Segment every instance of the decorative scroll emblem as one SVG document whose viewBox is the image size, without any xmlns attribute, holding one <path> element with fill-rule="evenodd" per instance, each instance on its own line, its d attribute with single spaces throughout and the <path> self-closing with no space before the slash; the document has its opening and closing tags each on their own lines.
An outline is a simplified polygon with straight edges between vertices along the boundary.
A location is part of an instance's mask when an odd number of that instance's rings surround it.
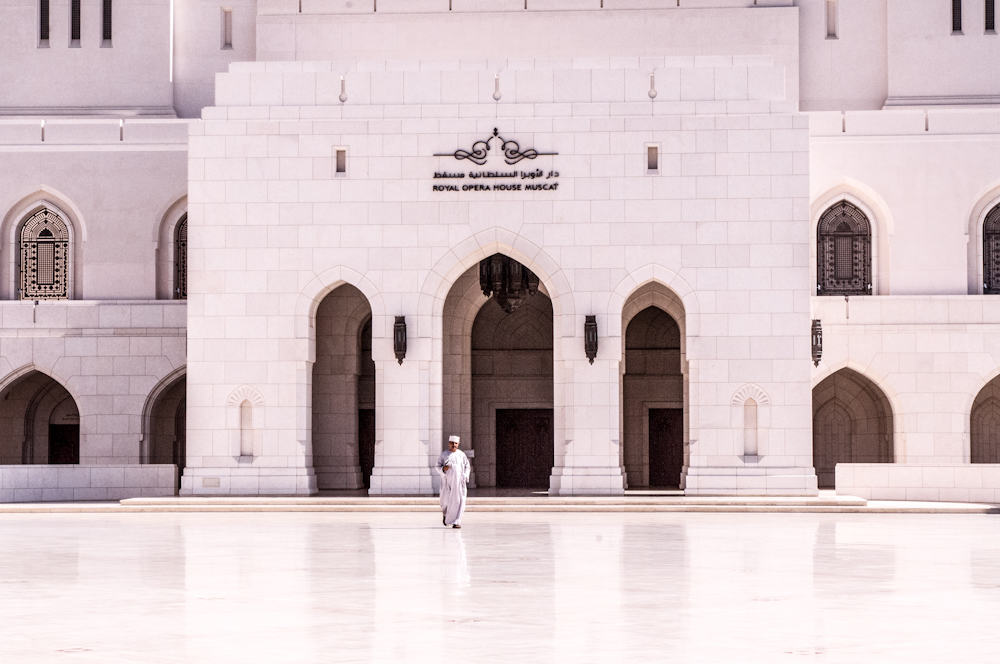
<svg viewBox="0 0 1000 664">
<path fill-rule="evenodd" d="M 480 261 L 479 267 L 480 277 L 480 286 L 484 295 L 488 297 L 492 295 L 499 306 L 508 314 L 516 310 L 526 298 L 538 292 L 539 280 L 534 273 L 514 259 L 498 253 Z"/>
<path fill-rule="evenodd" d="M 473 144 L 471 150 L 458 149 L 452 153 L 435 153 L 434 156 L 452 156 L 458 160 L 468 160 L 480 166 L 485 165 L 491 147 L 491 143 L 495 140 L 499 142 L 505 161 L 508 165 L 513 165 L 525 159 L 534 159 L 539 156 L 550 155 L 557 155 L 557 152 L 540 152 L 532 148 L 528 148 L 522 151 L 518 142 L 506 139 L 499 135 L 498 128 L 494 128 L 492 136 L 487 139 L 478 141 Z"/>
</svg>

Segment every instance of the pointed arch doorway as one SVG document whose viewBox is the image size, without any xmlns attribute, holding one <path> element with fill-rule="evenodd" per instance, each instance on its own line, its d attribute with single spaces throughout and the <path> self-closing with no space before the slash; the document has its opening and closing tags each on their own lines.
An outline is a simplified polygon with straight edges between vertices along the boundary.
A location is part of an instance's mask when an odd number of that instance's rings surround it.
<svg viewBox="0 0 1000 664">
<path fill-rule="evenodd" d="M 515 490 L 548 490 L 554 461 L 553 307 L 543 285 L 524 266 L 499 253 L 485 260 L 495 259 L 514 271 L 516 280 L 520 280 L 523 269 L 534 281 L 521 292 L 497 294 L 490 286 L 489 263 L 473 266 L 457 279 L 446 298 L 443 311 L 443 386 L 442 421 L 444 437 L 454 433 L 461 435 L 464 450 L 472 450 L 475 486 Z M 490 290 L 490 297 L 485 296 L 483 290 Z"/>
<path fill-rule="evenodd" d="M 996 377 L 985 385 L 976 396 L 970 414 L 970 463 L 1000 463 L 1000 377 Z"/>
<path fill-rule="evenodd" d="M 325 296 L 318 306 L 315 319 L 316 357 L 312 371 L 312 433 L 314 466 L 319 490 L 361 489 L 369 487 L 375 451 L 375 367 L 372 357 L 372 340 L 371 307 L 363 293 L 352 285 L 343 283 Z"/>
<path fill-rule="evenodd" d="M 679 298 L 659 283 L 652 282 L 639 288 L 626 302 L 623 308 L 623 327 L 624 335 L 621 383 L 622 417 L 622 459 L 630 488 L 682 489 L 687 451 L 686 447 L 687 431 L 685 412 L 687 397 L 683 341 L 684 308 Z"/>
<path fill-rule="evenodd" d="M 0 464 L 80 464 L 80 416 L 75 400 L 61 384 L 47 375 L 38 371 L 31 371 L 6 387 L 0 394 L 0 425 L 7 435 L 0 437 Z"/>
<path fill-rule="evenodd" d="M 813 459 L 820 489 L 835 488 L 835 469 L 837 463 L 892 463 L 894 459 L 893 433 L 894 429 L 892 407 L 882 390 L 865 376 L 847 367 L 827 377 L 813 389 Z"/>
<path fill-rule="evenodd" d="M 159 464 L 173 464 L 177 466 L 178 491 L 180 479 L 186 466 L 186 373 L 165 380 L 154 390 L 144 411 L 144 438 L 146 445 L 143 455 L 144 463 Z"/>
</svg>

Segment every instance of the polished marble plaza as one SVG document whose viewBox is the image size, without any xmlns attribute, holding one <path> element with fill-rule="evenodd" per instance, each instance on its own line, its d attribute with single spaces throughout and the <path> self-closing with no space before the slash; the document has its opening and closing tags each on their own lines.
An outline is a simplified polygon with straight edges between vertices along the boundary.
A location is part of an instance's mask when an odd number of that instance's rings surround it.
<svg viewBox="0 0 1000 664">
<path fill-rule="evenodd" d="M 371 662 L 455 661 L 552 662 L 668 661 L 703 662 L 1000 662 L 1000 515 L 751 514 L 557 514 L 469 513 L 463 530 L 443 529 L 431 513 L 279 513 L 261 514 L 4 514 L 0 523 L 0 662 Z"/>
</svg>

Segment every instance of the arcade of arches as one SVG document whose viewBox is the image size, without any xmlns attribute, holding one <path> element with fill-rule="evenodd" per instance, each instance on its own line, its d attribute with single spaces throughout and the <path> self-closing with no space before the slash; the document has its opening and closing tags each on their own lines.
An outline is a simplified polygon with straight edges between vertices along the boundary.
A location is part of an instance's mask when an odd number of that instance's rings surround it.
<svg viewBox="0 0 1000 664">
<path fill-rule="evenodd" d="M 38 371 L 33 371 L 16 380 L 0 393 L 0 430 L 6 433 L 0 438 L 0 464 L 78 464 L 80 460 L 80 420 L 78 408 L 73 398 L 65 388 L 52 378 Z"/>
<path fill-rule="evenodd" d="M 844 368 L 825 379 L 813 389 L 813 460 L 817 475 L 819 488 L 834 488 L 836 463 L 892 463 L 894 459 L 892 409 L 884 393 L 870 380 L 853 370 Z"/>
</svg>

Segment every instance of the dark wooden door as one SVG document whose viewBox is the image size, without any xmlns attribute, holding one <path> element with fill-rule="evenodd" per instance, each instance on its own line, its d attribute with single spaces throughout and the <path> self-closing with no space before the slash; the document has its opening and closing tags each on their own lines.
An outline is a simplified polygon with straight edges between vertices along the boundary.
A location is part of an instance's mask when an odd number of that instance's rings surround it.
<svg viewBox="0 0 1000 664">
<path fill-rule="evenodd" d="M 661 487 L 674 488 L 679 487 L 683 461 L 683 409 L 675 408 L 651 408 L 648 415 L 649 445 L 649 485 L 653 487 Z"/>
<path fill-rule="evenodd" d="M 79 464 L 79 424 L 61 425 L 50 424 L 49 429 L 49 464 Z"/>
<path fill-rule="evenodd" d="M 358 409 L 358 430 L 359 462 L 365 489 L 370 488 L 371 476 L 373 470 L 375 453 L 375 409 Z"/>
<path fill-rule="evenodd" d="M 496 414 L 496 486 L 500 488 L 547 488 L 554 461 L 553 409 L 497 409 Z"/>
</svg>

